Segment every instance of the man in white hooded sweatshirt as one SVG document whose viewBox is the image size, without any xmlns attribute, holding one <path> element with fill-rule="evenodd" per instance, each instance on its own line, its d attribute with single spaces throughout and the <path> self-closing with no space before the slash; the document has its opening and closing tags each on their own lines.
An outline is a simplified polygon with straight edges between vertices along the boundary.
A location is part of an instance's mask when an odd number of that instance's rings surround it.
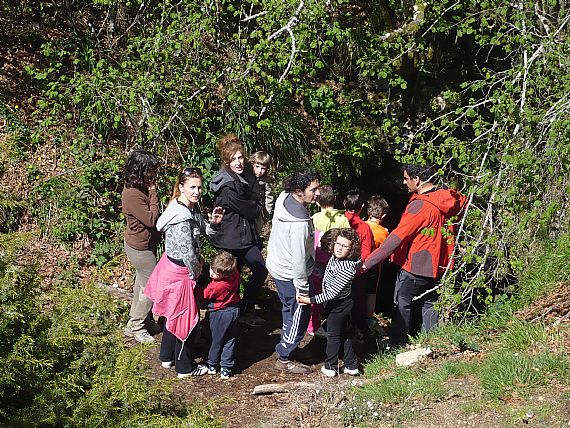
<svg viewBox="0 0 570 428">
<path fill-rule="evenodd" d="M 275 369 L 300 374 L 306 374 L 312 371 L 310 367 L 289 360 L 289 356 L 296 349 L 306 332 L 311 312 L 310 305 L 298 304 L 296 298 L 297 294 L 309 296 L 309 278 L 313 269 L 315 257 L 313 224 L 307 206 L 315 201 L 319 194 L 320 174 L 308 169 L 296 172 L 284 181 L 284 190 L 276 200 L 272 224 L 272 228 L 268 243 L 266 266 L 275 281 L 279 297 L 283 306 L 282 310 L 283 324 L 280 342 L 276 346 L 276 351 L 279 357 L 275 365 Z"/>
</svg>

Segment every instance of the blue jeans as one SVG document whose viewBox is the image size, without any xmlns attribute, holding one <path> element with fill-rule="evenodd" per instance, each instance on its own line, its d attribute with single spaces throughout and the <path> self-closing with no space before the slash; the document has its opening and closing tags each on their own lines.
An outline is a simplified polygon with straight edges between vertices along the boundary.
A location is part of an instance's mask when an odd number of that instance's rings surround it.
<svg viewBox="0 0 570 428">
<path fill-rule="evenodd" d="M 165 326 L 163 332 L 159 356 L 159 361 L 164 362 L 175 361 L 175 369 L 177 373 L 184 374 L 189 373 L 195 369 L 197 365 L 193 357 L 193 351 L 194 341 L 199 330 L 196 326 L 184 343 L 171 333 Z"/>
<path fill-rule="evenodd" d="M 221 309 L 209 312 L 209 319 L 212 341 L 208 356 L 208 364 L 216 366 L 221 362 L 221 367 L 226 368 L 233 368 L 235 361 L 235 350 L 237 327 L 236 319 L 239 317 L 239 307 L 228 307 Z"/>
<path fill-rule="evenodd" d="M 311 313 L 311 305 L 301 305 L 296 302 L 296 291 L 292 280 L 282 280 L 274 279 L 282 306 L 282 318 L 283 322 L 281 338 L 275 349 L 281 359 L 288 359 L 290 355 L 298 346 L 305 334 L 309 321 Z"/>
</svg>

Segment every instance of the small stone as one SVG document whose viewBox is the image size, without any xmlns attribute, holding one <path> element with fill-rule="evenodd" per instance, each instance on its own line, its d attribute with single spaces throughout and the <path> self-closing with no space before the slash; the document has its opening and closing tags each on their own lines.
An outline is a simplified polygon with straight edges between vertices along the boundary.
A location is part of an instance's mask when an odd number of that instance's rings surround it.
<svg viewBox="0 0 570 428">
<path fill-rule="evenodd" d="M 396 365 L 402 367 L 407 367 L 416 364 L 425 358 L 432 355 L 432 351 L 431 348 L 419 348 L 407 352 L 401 353 L 396 356 Z"/>
</svg>

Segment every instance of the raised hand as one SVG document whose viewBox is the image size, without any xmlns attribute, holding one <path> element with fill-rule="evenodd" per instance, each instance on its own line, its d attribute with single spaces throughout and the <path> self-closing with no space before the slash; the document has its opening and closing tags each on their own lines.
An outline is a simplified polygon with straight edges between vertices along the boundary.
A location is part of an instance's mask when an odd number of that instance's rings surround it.
<svg viewBox="0 0 570 428">
<path fill-rule="evenodd" d="M 221 207 L 214 207 L 211 214 L 208 214 L 209 219 L 211 224 L 215 225 L 221 223 L 225 210 Z"/>
</svg>

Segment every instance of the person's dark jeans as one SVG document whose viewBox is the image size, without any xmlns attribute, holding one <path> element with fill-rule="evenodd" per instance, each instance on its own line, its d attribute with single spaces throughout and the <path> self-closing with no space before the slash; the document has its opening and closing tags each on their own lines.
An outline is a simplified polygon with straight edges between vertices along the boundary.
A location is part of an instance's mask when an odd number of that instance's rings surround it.
<svg viewBox="0 0 570 428">
<path fill-rule="evenodd" d="M 350 298 L 340 300 L 331 300 L 325 304 L 324 314 L 327 318 L 327 338 L 325 368 L 334 370 L 338 370 L 338 362 L 341 351 L 343 351 L 343 361 L 345 366 L 350 369 L 355 369 L 358 365 L 358 361 L 350 338 L 351 316 L 351 312 L 355 302 Z"/>
<path fill-rule="evenodd" d="M 244 293 L 241 305 L 241 313 L 243 314 L 254 307 L 256 300 L 268 274 L 262 254 L 258 246 L 254 246 L 244 249 L 239 249 L 225 250 L 236 256 L 239 272 L 245 265 L 251 270 L 251 275 L 247 283 L 244 284 Z"/>
<path fill-rule="evenodd" d="M 401 346 L 407 343 L 408 339 L 408 335 L 412 335 L 418 332 L 420 324 L 422 331 L 429 331 L 436 327 L 438 323 L 438 315 L 434 307 L 438 297 L 437 291 L 434 290 L 416 301 L 413 301 L 414 296 L 418 296 L 437 285 L 437 279 L 415 275 L 401 269 L 398 274 L 397 280 L 394 293 L 394 315 L 389 333 L 391 346 Z"/>
<path fill-rule="evenodd" d="M 222 368 L 233 368 L 235 360 L 235 349 L 237 330 L 237 325 L 236 320 L 239 315 L 239 307 L 229 307 L 209 312 L 209 319 L 212 341 L 208 356 L 208 364 L 216 366 L 220 363 Z"/>
<path fill-rule="evenodd" d="M 361 275 L 354 278 L 351 289 L 351 298 L 354 302 L 352 310 L 352 318 L 355 326 L 359 329 L 362 334 L 367 335 L 370 333 L 366 318 L 367 313 L 366 300 L 366 289 L 367 275 Z"/>
</svg>

